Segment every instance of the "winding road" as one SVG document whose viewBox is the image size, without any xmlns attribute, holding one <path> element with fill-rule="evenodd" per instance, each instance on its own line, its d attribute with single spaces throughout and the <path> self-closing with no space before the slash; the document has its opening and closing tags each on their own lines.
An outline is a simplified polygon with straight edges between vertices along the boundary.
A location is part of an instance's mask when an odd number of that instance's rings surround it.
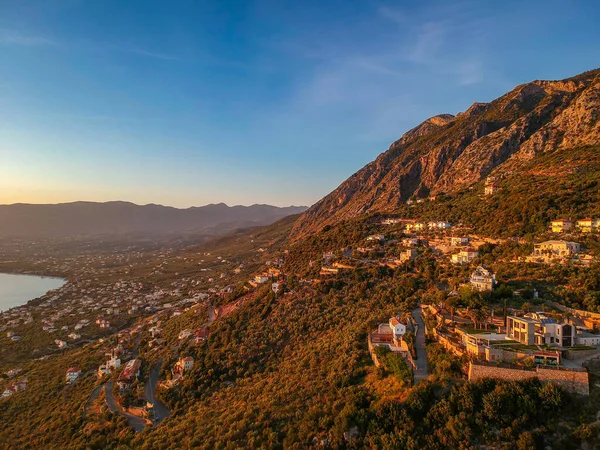
<svg viewBox="0 0 600 450">
<path fill-rule="evenodd" d="M 144 392 L 146 400 L 149 404 L 153 405 L 154 415 L 153 421 L 155 425 L 159 424 L 172 413 L 160 400 L 155 398 L 156 387 L 158 383 L 162 361 L 161 357 L 152 368 L 150 372 L 148 382 L 146 383 Z"/>
<path fill-rule="evenodd" d="M 104 385 L 106 401 L 107 406 L 112 413 L 123 415 L 127 419 L 128 423 L 136 432 L 140 432 L 144 430 L 146 423 L 144 419 L 140 417 L 126 413 L 121 408 L 117 403 L 114 397 L 113 390 L 113 382 L 111 381 Z"/>
</svg>

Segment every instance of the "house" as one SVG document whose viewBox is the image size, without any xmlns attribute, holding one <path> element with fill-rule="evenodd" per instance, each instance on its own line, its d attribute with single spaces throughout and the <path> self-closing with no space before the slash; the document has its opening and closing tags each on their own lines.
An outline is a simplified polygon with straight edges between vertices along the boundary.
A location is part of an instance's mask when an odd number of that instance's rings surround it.
<svg viewBox="0 0 600 450">
<path fill-rule="evenodd" d="M 2 393 L 2 397 L 5 398 L 10 396 L 17 392 L 25 390 L 27 387 L 27 379 L 23 379 L 10 386 Z"/>
<path fill-rule="evenodd" d="M 397 317 L 394 317 L 390 318 L 388 323 L 390 328 L 391 329 L 394 336 L 394 338 L 398 338 L 405 334 L 406 332 L 406 326 L 400 322 L 398 318 Z"/>
<path fill-rule="evenodd" d="M 194 344 L 198 345 L 201 342 L 205 340 L 209 337 L 209 330 L 204 327 L 199 329 L 195 332 L 194 339 Z"/>
<path fill-rule="evenodd" d="M 576 335 L 576 345 L 583 345 L 587 346 L 596 347 L 600 346 L 600 335 L 594 334 L 587 332 L 582 332 Z"/>
<path fill-rule="evenodd" d="M 467 353 L 477 358 L 490 362 L 502 361 L 503 357 L 503 350 L 495 347 L 495 344 L 506 341 L 508 337 L 504 334 L 492 333 L 482 333 L 473 334 L 465 332 L 458 332 L 461 336 L 461 340 Z"/>
<path fill-rule="evenodd" d="M 577 221 L 577 227 L 581 232 L 588 233 L 598 229 L 600 224 L 600 220 L 598 219 L 587 218 L 580 220 Z"/>
<path fill-rule="evenodd" d="M 262 284 L 267 282 L 268 280 L 269 282 L 269 277 L 262 275 L 258 275 L 254 277 L 253 281 L 257 284 Z"/>
<path fill-rule="evenodd" d="M 4 390 L 2 394 L 2 397 L 5 398 L 9 397 L 15 393 L 17 391 L 12 387 L 14 386 L 10 386 Z"/>
<path fill-rule="evenodd" d="M 81 375 L 82 371 L 81 369 L 72 367 L 67 370 L 66 375 L 66 380 L 68 383 L 72 383 Z"/>
<path fill-rule="evenodd" d="M 559 233 L 565 232 L 571 230 L 573 225 L 573 224 L 570 220 L 566 219 L 558 219 L 551 222 L 551 228 L 552 232 Z"/>
<path fill-rule="evenodd" d="M 188 338 L 194 334 L 193 330 L 187 329 L 183 330 L 179 333 L 178 339 L 181 340 Z"/>
<path fill-rule="evenodd" d="M 282 290 L 284 285 L 282 283 L 274 282 L 271 287 L 273 292 L 276 293 L 278 293 L 281 288 Z"/>
<path fill-rule="evenodd" d="M 117 383 L 120 389 L 123 390 L 128 389 L 135 380 L 139 377 L 141 364 L 141 360 L 138 359 L 134 359 L 127 362 L 117 380 Z"/>
<path fill-rule="evenodd" d="M 540 243 L 534 245 L 534 251 L 532 257 L 541 258 L 546 260 L 570 258 L 582 251 L 579 243 L 560 240 L 551 240 Z"/>
<path fill-rule="evenodd" d="M 499 187 L 497 183 L 497 179 L 496 177 L 488 176 L 485 183 L 484 194 L 487 196 L 492 195 L 499 191 Z"/>
<path fill-rule="evenodd" d="M 463 237 L 452 237 L 450 238 L 450 242 L 452 246 L 465 246 L 469 244 L 469 239 L 468 235 Z"/>
<path fill-rule="evenodd" d="M 81 335 L 73 332 L 74 333 L 71 333 L 67 336 L 72 340 L 76 340 L 81 338 Z"/>
<path fill-rule="evenodd" d="M 477 250 L 472 248 L 467 248 L 462 250 L 457 254 L 452 255 L 452 262 L 458 264 L 469 263 L 475 259 L 479 256 Z"/>
<path fill-rule="evenodd" d="M 406 249 L 408 250 L 401 251 L 398 258 L 400 262 L 405 262 L 412 261 L 417 255 L 418 254 L 416 249 Z"/>
<path fill-rule="evenodd" d="M 422 231 L 426 228 L 427 224 L 420 222 L 416 222 L 414 223 L 408 223 L 404 229 L 408 232 L 415 231 Z"/>
<path fill-rule="evenodd" d="M 68 346 L 66 342 L 61 340 L 57 340 L 59 339 L 55 340 L 55 344 L 60 348 L 58 349 L 64 349 Z"/>
<path fill-rule="evenodd" d="M 402 240 L 402 244 L 408 246 L 418 246 L 419 242 L 420 241 L 416 238 L 405 238 Z"/>
<path fill-rule="evenodd" d="M 117 352 L 114 350 L 110 353 L 111 359 L 107 360 L 105 364 L 100 365 L 97 373 L 99 377 L 109 374 L 115 369 L 119 368 L 121 365 L 121 359 L 117 356 Z"/>
<path fill-rule="evenodd" d="M 402 339 L 406 332 L 406 326 L 402 323 L 400 321 L 398 317 L 391 317 L 387 323 L 380 323 L 377 329 L 369 334 L 369 344 L 370 348 L 380 346 L 388 347 L 391 351 L 396 352 L 405 358 L 410 358 L 410 351 L 407 343 Z"/>
<path fill-rule="evenodd" d="M 385 241 L 385 236 L 383 235 L 371 235 L 366 238 L 367 241 L 376 241 L 381 242 Z"/>
<path fill-rule="evenodd" d="M 491 270 L 487 269 L 480 265 L 470 276 L 470 285 L 475 289 L 479 291 L 492 291 L 496 283 L 495 276 Z"/>
<path fill-rule="evenodd" d="M 576 329 L 574 325 L 567 323 L 559 323 L 554 319 L 537 314 L 532 317 L 525 317 L 507 316 L 506 336 L 525 345 L 552 345 L 566 347 L 574 346 L 576 341 Z"/>
<path fill-rule="evenodd" d="M 194 365 L 194 361 L 193 357 L 189 357 L 180 358 L 176 364 L 178 370 L 182 373 L 186 371 L 188 371 L 192 369 Z"/>
</svg>

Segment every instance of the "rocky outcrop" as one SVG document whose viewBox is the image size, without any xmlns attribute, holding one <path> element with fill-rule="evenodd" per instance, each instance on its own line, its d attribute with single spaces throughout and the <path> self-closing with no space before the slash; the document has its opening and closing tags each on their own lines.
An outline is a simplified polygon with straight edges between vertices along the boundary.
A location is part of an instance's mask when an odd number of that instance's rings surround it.
<svg viewBox="0 0 600 450">
<path fill-rule="evenodd" d="M 600 70 L 595 70 L 561 81 L 535 81 L 521 85 L 490 103 L 475 103 L 466 111 L 457 115 L 443 114 L 430 118 L 407 132 L 375 160 L 364 167 L 304 213 L 295 226 L 294 236 L 298 238 L 320 230 L 323 226 L 370 212 L 391 212 L 410 198 L 453 192 L 469 187 L 494 171 L 513 170 L 525 160 L 532 159 L 537 153 L 561 150 L 600 143 Z"/>
</svg>

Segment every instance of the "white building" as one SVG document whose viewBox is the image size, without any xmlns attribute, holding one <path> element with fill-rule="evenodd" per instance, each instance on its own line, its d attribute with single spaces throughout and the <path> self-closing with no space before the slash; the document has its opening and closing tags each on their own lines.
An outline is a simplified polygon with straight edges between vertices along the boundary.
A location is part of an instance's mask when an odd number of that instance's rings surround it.
<svg viewBox="0 0 600 450">
<path fill-rule="evenodd" d="M 66 375 L 66 380 L 68 383 L 72 383 L 81 375 L 82 371 L 81 369 L 72 367 L 67 370 Z"/>
<path fill-rule="evenodd" d="M 402 336 L 406 333 L 406 326 L 399 321 L 397 317 L 393 317 L 391 318 L 390 318 L 388 323 L 393 333 L 395 338 L 398 338 Z"/>
<path fill-rule="evenodd" d="M 480 265 L 471 275 L 469 280 L 472 287 L 477 290 L 482 291 L 487 291 L 491 290 L 495 287 L 496 281 L 495 275 L 491 270 L 487 269 Z"/>
<path fill-rule="evenodd" d="M 581 247 L 579 243 L 561 240 L 550 240 L 538 244 L 534 244 L 534 251 L 532 256 L 548 260 L 570 258 L 581 252 Z"/>
<path fill-rule="evenodd" d="M 584 332 L 580 332 L 576 337 L 576 345 L 583 345 L 587 346 L 596 347 L 600 346 L 600 335 L 595 335 L 590 333 Z"/>
</svg>

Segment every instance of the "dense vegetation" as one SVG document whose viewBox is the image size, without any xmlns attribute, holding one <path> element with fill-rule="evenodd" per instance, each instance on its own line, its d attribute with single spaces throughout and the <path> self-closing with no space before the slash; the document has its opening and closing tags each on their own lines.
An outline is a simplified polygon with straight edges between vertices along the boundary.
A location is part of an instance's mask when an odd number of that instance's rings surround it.
<svg viewBox="0 0 600 450">
<path fill-rule="evenodd" d="M 402 208 L 397 215 L 417 218 L 421 220 L 446 220 L 455 224 L 463 224 L 479 234 L 494 236 L 529 236 L 546 231 L 551 220 L 565 217 L 574 219 L 600 215 L 600 147 L 587 147 L 564 151 L 560 151 L 541 155 L 526 163 L 516 171 L 506 174 L 499 183 L 500 189 L 495 195 L 483 197 L 483 182 L 477 184 L 471 189 L 461 191 L 452 197 L 441 195 L 432 202 L 424 202 Z"/>
<path fill-rule="evenodd" d="M 231 280 L 235 291 L 214 301 L 218 305 L 240 300 L 239 309 L 211 324 L 209 339 L 197 345 L 177 340 L 180 330 L 201 328 L 206 322 L 207 304 L 171 318 L 162 323 L 165 345 L 156 350 L 144 347 L 149 340 L 147 330 L 141 340 L 144 374 L 159 357 L 163 360 L 162 379 L 168 379 L 174 363 L 180 356 L 194 356 L 195 366 L 176 387 L 158 393 L 173 412 L 160 426 L 135 435 L 122 418 L 108 413 L 101 394 L 90 402 L 89 395 L 99 384 L 91 374 L 65 388 L 64 373 L 69 366 L 78 365 L 87 371 L 96 368 L 103 356 L 101 348 L 93 345 L 25 365 L 23 375 L 31 381 L 27 390 L 3 401 L 0 410 L 0 445 L 7 448 L 259 448 L 305 448 L 312 445 L 327 445 L 332 448 L 473 448 L 479 445 L 525 448 L 574 448 L 599 442 L 597 412 L 600 394 L 595 387 L 588 401 L 568 394 L 553 385 L 541 385 L 537 380 L 515 383 L 486 380 L 465 384 L 462 362 L 434 343 L 427 344 L 431 379 L 412 387 L 412 371 L 400 357 L 378 349 L 384 368 L 376 370 L 367 351 L 366 333 L 393 315 L 406 314 L 420 302 L 437 301 L 452 309 L 460 304 L 469 308 L 475 328 L 484 315 L 507 307 L 540 306 L 546 300 L 600 312 L 600 288 L 597 263 L 590 266 L 543 266 L 515 261 L 530 253 L 534 239 L 545 237 L 549 220 L 561 216 L 579 217 L 600 214 L 598 149 L 587 148 L 567 153 L 543 155 L 524 166 L 523 172 L 505 175 L 500 193 L 483 199 L 477 189 L 403 208 L 397 215 L 425 220 L 444 219 L 482 234 L 525 237 L 519 240 L 502 240 L 482 246 L 480 260 L 495 271 L 501 286 L 492 294 L 484 294 L 460 287 L 474 267 L 449 265 L 423 246 L 414 260 L 396 269 L 369 263 L 368 257 L 393 255 L 399 248 L 377 244 L 363 259 L 342 250 L 356 250 L 370 234 L 381 233 L 394 240 L 404 237 L 400 227 L 381 228 L 375 215 L 330 225 L 317 234 L 288 246 L 287 239 L 295 218 L 286 219 L 269 227 L 235 235 L 170 255 L 170 264 L 154 276 L 154 262 L 126 269 L 128 279 L 151 277 L 159 285 L 169 285 L 175 277 L 194 277 L 199 270 L 190 257 L 212 253 L 227 259 L 232 268 L 245 264 L 244 270 Z M 266 258 L 285 257 L 287 292 L 273 293 L 268 284 L 247 294 L 243 284 L 250 274 L 264 266 Z M 327 277 L 319 277 L 323 253 L 332 251 L 353 267 Z M 596 237 L 581 238 L 582 244 L 597 255 L 599 250 Z M 556 167 L 578 167 L 569 175 L 553 178 Z M 539 300 L 533 297 L 533 288 L 541 294 Z M 456 288 L 459 295 L 447 295 Z M 599 380 L 592 375 L 591 386 Z"/>
</svg>

